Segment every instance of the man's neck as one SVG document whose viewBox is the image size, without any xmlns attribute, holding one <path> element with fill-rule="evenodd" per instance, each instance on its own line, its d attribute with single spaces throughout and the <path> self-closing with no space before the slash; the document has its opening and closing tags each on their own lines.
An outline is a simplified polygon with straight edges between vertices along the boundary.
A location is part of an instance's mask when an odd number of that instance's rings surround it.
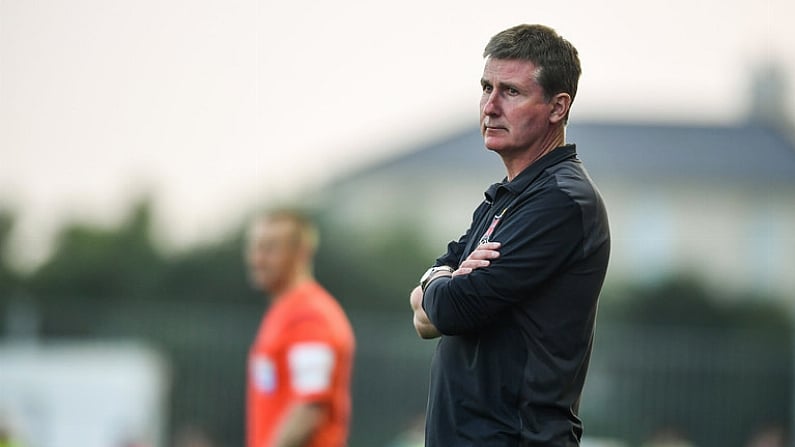
<svg viewBox="0 0 795 447">
<path fill-rule="evenodd" d="M 523 171 L 540 159 L 558 147 L 565 145 L 565 127 L 561 126 L 550 133 L 534 147 L 518 153 L 501 154 L 503 162 L 506 168 L 508 181 L 511 181 Z"/>
<path fill-rule="evenodd" d="M 305 284 L 314 280 L 314 278 L 311 272 L 303 272 L 303 273 L 293 276 L 290 280 L 286 281 L 271 292 L 271 300 L 278 301 L 281 297 L 286 295 L 293 290 Z"/>
</svg>

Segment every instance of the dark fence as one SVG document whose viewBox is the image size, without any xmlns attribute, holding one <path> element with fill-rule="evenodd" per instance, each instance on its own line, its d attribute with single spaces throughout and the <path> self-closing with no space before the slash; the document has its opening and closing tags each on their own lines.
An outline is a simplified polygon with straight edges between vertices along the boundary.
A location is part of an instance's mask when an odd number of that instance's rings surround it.
<svg viewBox="0 0 795 447">
<path fill-rule="evenodd" d="M 602 324 L 598 330 L 594 352 L 582 407 L 588 433 L 619 438 L 637 446 L 662 430 L 677 432 L 695 446 L 745 447 L 752 435 L 763 428 L 778 425 L 786 429 L 792 420 L 793 378 L 793 345 L 791 339 L 778 337 L 772 333 L 746 329 L 736 330 L 723 328 L 607 326 Z"/>
<path fill-rule="evenodd" d="M 587 436 L 611 437 L 636 446 L 658 429 L 674 426 L 699 447 L 742 447 L 755 429 L 769 423 L 787 423 L 792 420 L 793 340 L 752 331 L 685 327 L 638 327 L 600 322 L 591 366 L 581 409 Z M 217 447 L 229 447 L 243 445 L 245 361 L 248 349 L 265 306 L 263 302 L 142 300 L 134 302 L 102 302 L 73 299 L 37 309 L 41 337 L 81 339 L 139 339 L 158 349 L 169 362 L 171 389 L 168 427 L 172 433 L 184 426 L 199 426 L 208 432 Z M 348 312 L 357 335 L 357 352 L 353 383 L 354 415 L 350 446 L 355 447 L 389 446 L 421 420 L 426 404 L 429 364 L 436 342 L 417 339 L 411 324 L 408 304 L 405 313 Z M 14 319 L 5 314 L 5 324 Z"/>
</svg>

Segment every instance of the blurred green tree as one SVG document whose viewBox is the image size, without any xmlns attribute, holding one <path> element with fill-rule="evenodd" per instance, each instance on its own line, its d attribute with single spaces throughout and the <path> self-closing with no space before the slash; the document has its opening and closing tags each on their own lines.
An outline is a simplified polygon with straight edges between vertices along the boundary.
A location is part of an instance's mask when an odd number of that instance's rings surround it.
<svg viewBox="0 0 795 447">
<path fill-rule="evenodd" d="M 788 310 L 781 304 L 785 300 L 774 300 L 769 297 L 751 293 L 731 292 L 721 292 L 709 288 L 700 278 L 687 274 L 681 274 L 668 277 L 655 284 L 626 284 L 609 299 L 603 299 L 600 305 L 600 320 L 606 322 L 616 322 L 650 326 L 666 326 L 745 330 L 766 334 L 786 335 L 791 329 L 792 323 Z"/>
<path fill-rule="evenodd" d="M 9 295 L 13 294 L 18 286 L 20 277 L 9 264 L 8 255 L 8 246 L 10 234 L 14 226 L 15 216 L 10 210 L 0 209 L 0 299 L 5 300 Z"/>
<path fill-rule="evenodd" d="M 395 222 L 390 225 L 366 234 L 355 232 L 344 226 L 332 223 L 321 216 L 317 218 L 321 233 L 321 244 L 315 263 L 317 277 L 338 299 L 346 308 L 380 312 L 409 312 L 408 298 L 410 290 L 418 283 L 420 275 L 437 254 L 430 252 L 417 236 L 418 232 L 413 226 L 400 222 Z"/>
<path fill-rule="evenodd" d="M 257 293 L 248 285 L 243 249 L 243 232 L 239 230 L 219 241 L 194 247 L 186 251 L 167 258 L 157 288 L 157 293 L 180 301 L 199 300 L 211 301 L 220 299 L 236 301 L 256 299 Z"/>
<path fill-rule="evenodd" d="M 134 204 L 131 211 L 118 228 L 102 228 L 91 224 L 75 223 L 67 224 L 57 237 L 56 245 L 52 256 L 28 278 L 29 291 L 42 300 L 47 300 L 76 297 L 113 300 L 153 296 L 155 287 L 164 267 L 164 259 L 154 244 L 151 232 L 152 208 L 150 199 L 143 199 Z"/>
</svg>

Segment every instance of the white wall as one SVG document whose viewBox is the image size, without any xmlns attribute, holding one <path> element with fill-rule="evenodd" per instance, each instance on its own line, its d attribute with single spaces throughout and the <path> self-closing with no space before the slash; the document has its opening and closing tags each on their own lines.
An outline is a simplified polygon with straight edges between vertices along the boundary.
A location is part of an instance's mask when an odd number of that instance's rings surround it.
<svg viewBox="0 0 795 447">
<path fill-rule="evenodd" d="M 161 358 L 152 350 L 135 343 L 102 343 L 14 344 L 0 345 L 0 425 L 8 425 L 13 435 L 26 447 L 121 447 L 127 445 L 163 447 L 168 380 L 167 370 Z"/>
</svg>

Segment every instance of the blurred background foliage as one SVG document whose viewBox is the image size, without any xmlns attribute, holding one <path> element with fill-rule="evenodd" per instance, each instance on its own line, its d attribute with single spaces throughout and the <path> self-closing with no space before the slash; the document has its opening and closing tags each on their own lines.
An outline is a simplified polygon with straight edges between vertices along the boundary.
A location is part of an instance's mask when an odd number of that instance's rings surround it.
<svg viewBox="0 0 795 447">
<path fill-rule="evenodd" d="M 94 339 L 134 338 L 148 343 L 164 353 L 170 365 L 169 427 L 202 426 L 218 446 L 241 445 L 243 437 L 245 357 L 267 301 L 248 286 L 242 252 L 245 226 L 243 222 L 224 239 L 175 253 L 164 253 L 153 238 L 152 202 L 144 198 L 133 205 L 121 223 L 108 229 L 88 222 L 73 222 L 63 227 L 50 258 L 34 271 L 22 273 L 13 269 L 7 257 L 8 235 L 15 222 L 13 211 L 0 210 L 0 291 L 3 332 L 10 338 L 46 340 L 59 338 Z M 671 425 L 688 433 L 697 445 L 740 445 L 756 428 L 765 424 L 787 424 L 791 417 L 793 332 L 791 317 L 776 301 L 762 296 L 717 296 L 695 277 L 676 275 L 654 283 L 608 284 L 601 299 L 594 358 L 582 410 L 588 434 L 616 437 L 637 442 L 661 427 Z M 323 241 L 315 263 L 318 279 L 336 296 L 349 313 L 357 335 L 358 345 L 354 383 L 354 419 L 351 446 L 388 445 L 421 419 L 426 399 L 428 366 L 435 343 L 420 341 L 414 333 L 406 297 L 418 277 L 444 247 L 427 247 L 420 243 L 413 228 L 400 224 L 365 235 L 332 224 L 320 213 L 316 213 Z"/>
</svg>

